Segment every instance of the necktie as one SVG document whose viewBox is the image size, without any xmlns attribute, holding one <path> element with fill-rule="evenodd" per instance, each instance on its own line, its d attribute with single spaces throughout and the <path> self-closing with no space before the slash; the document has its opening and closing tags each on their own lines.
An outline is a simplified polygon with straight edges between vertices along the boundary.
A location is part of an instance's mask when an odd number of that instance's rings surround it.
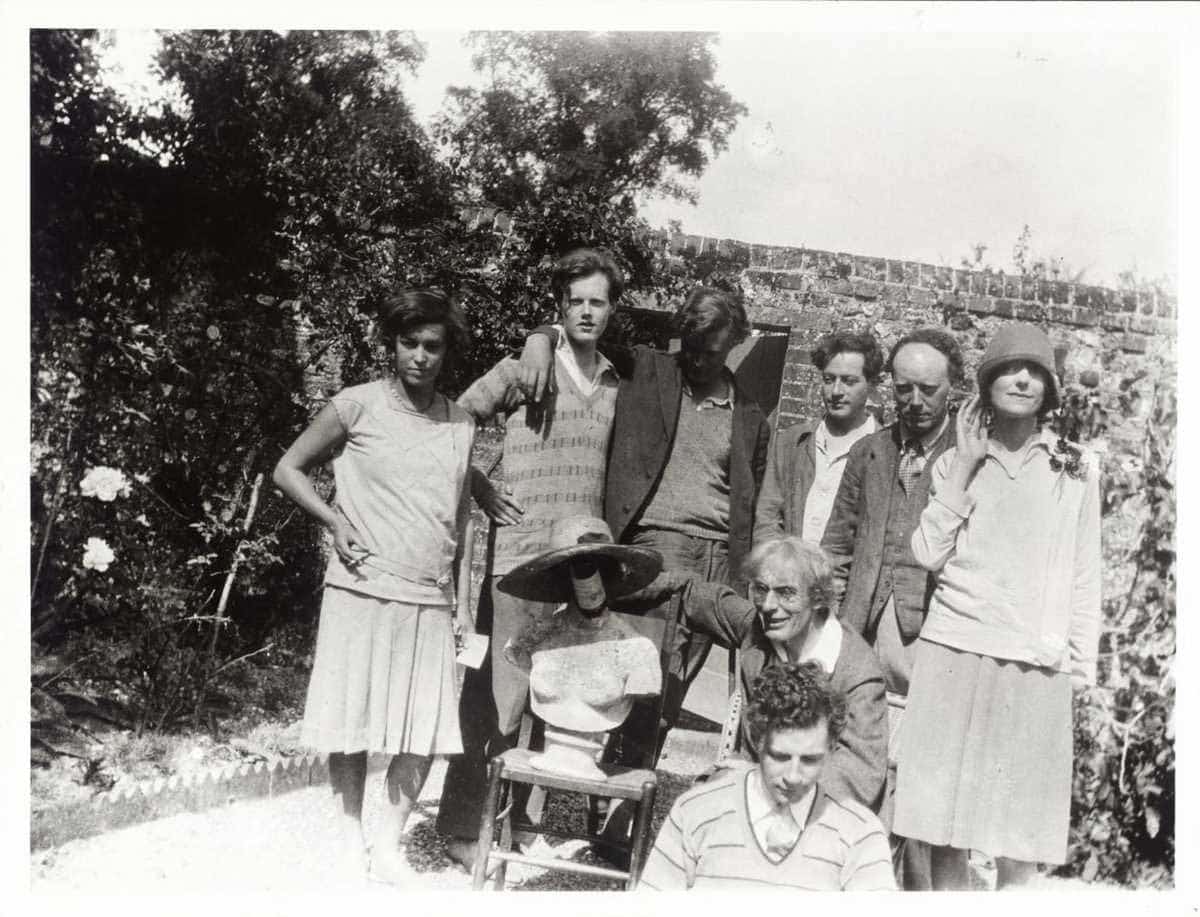
<svg viewBox="0 0 1200 917">
<path fill-rule="evenodd" d="M 781 859 L 789 853 L 795 845 L 800 833 L 800 829 L 792 815 L 790 809 L 782 805 L 773 812 L 766 833 L 766 842 L 767 852 L 773 857 Z"/>
<path fill-rule="evenodd" d="M 906 443 L 899 460 L 898 473 L 899 479 L 906 494 L 910 494 L 923 469 L 924 461 L 924 453 L 922 444 L 919 439 L 913 438 Z"/>
</svg>

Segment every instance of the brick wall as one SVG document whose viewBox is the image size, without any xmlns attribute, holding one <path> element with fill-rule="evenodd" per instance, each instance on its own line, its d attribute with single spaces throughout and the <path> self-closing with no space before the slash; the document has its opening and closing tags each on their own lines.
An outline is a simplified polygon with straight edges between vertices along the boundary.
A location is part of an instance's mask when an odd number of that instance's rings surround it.
<svg viewBox="0 0 1200 917">
<path fill-rule="evenodd" d="M 1151 390 L 1159 382 L 1175 390 L 1176 301 L 1172 298 L 1123 292 L 1090 285 L 1032 279 L 843 253 L 746 243 L 681 234 L 661 236 L 672 256 L 715 254 L 740 270 L 751 320 L 789 326 L 791 331 L 778 420 L 780 427 L 819 416 L 818 375 L 808 356 L 814 343 L 825 332 L 843 329 L 872 332 L 886 351 L 904 332 L 928 323 L 953 329 L 963 348 L 969 378 L 962 394 L 974 391 L 973 375 L 984 348 L 998 327 L 1015 319 L 1043 326 L 1057 350 L 1063 351 L 1062 367 L 1065 384 L 1076 384 L 1085 370 L 1097 370 L 1103 388 L 1115 388 L 1123 379 L 1142 374 L 1133 387 L 1143 408 L 1149 408 Z M 1135 443 L 1143 416 L 1133 416 L 1110 434 Z M 890 384 L 886 377 L 878 392 L 890 420 L 891 414 Z"/>
</svg>

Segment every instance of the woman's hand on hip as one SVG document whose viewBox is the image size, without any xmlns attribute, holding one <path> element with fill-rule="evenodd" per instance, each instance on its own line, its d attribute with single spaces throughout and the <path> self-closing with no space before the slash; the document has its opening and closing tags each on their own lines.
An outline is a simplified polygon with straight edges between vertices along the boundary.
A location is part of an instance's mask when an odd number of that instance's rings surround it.
<svg viewBox="0 0 1200 917">
<path fill-rule="evenodd" d="M 342 562 L 352 568 L 361 563 L 370 553 L 367 549 L 361 536 L 351 523 L 343 519 L 338 521 L 333 530 L 334 544 L 335 549 Z"/>
</svg>

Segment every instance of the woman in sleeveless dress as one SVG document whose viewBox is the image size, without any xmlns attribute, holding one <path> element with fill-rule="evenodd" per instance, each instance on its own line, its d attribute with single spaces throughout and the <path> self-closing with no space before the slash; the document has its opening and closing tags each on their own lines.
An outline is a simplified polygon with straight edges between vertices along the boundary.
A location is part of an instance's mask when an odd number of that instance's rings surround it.
<svg viewBox="0 0 1200 917">
<path fill-rule="evenodd" d="M 334 550 L 328 562 L 313 669 L 308 687 L 301 742 L 327 755 L 347 867 L 360 877 L 368 868 L 375 878 L 393 879 L 401 873 L 400 850 L 404 826 L 425 782 L 433 757 L 461 752 L 454 664 L 458 621 L 466 619 L 470 559 L 464 561 L 469 499 L 464 486 L 474 431 L 470 416 L 434 388 L 445 362 L 469 341 L 461 311 L 441 292 L 409 289 L 384 300 L 379 325 L 395 364 L 392 376 L 342 390 L 323 408 L 278 463 L 273 478 L 282 491 L 333 533 Z M 393 754 L 385 779 L 387 808 L 369 849 L 362 830 L 362 807 L 368 751 Z M 334 505 L 326 504 L 314 489 L 308 473 L 331 456 L 336 484 Z"/>
</svg>

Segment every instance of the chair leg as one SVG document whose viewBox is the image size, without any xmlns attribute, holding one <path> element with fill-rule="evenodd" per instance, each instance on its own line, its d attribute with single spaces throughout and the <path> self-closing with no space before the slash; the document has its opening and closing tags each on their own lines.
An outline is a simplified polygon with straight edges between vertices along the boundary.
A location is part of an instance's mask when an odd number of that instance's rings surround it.
<svg viewBox="0 0 1200 917">
<path fill-rule="evenodd" d="M 656 795 L 656 782 L 647 780 L 642 784 L 642 796 L 638 806 L 633 827 L 628 880 L 626 885 L 627 891 L 636 889 L 645 860 L 650 831 L 652 814 Z"/>
<path fill-rule="evenodd" d="M 513 819 L 517 805 L 519 786 L 507 780 L 502 780 L 503 789 L 501 796 L 501 802 L 503 814 L 500 827 L 500 838 L 498 844 L 498 850 L 505 852 L 512 852 L 514 845 Z M 499 860 L 496 865 L 493 880 L 493 888 L 498 891 L 503 891 L 505 887 L 507 867 L 507 860 Z"/>
<path fill-rule="evenodd" d="M 496 816 L 499 804 L 504 764 L 501 759 L 495 757 L 490 764 L 488 789 L 483 806 L 472 876 L 472 889 L 481 890 L 486 882 L 487 872 L 487 865 L 492 846 Z"/>
</svg>

